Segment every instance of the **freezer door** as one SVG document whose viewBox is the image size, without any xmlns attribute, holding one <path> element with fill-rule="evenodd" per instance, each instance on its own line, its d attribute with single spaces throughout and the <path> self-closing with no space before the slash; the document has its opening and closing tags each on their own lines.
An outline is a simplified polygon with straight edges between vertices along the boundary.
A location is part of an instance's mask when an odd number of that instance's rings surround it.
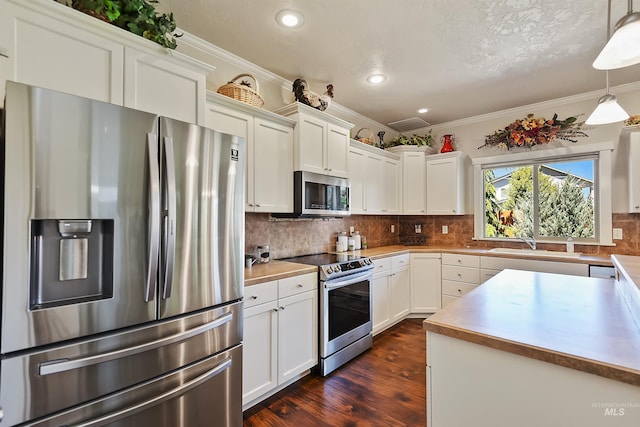
<svg viewBox="0 0 640 427">
<path fill-rule="evenodd" d="M 1 353 L 7 353 L 143 323 L 156 318 L 156 303 L 145 301 L 145 288 L 149 282 L 151 240 L 148 218 L 152 205 L 149 190 L 150 178 L 158 167 L 157 145 L 158 119 L 154 115 L 53 91 L 7 82 L 3 193 L 2 313 Z"/>
<path fill-rule="evenodd" d="M 160 317 L 165 318 L 240 299 L 243 295 L 244 245 L 244 187 L 245 143 L 243 139 L 182 122 L 160 118 L 160 139 L 163 158 L 162 184 L 163 188 L 163 231 L 160 282 Z"/>
<path fill-rule="evenodd" d="M 121 427 L 140 427 L 144 426 L 163 427 L 242 427 L 241 388 L 242 362 L 242 346 L 238 345 L 232 349 L 210 357 L 179 371 L 167 374 L 116 394 L 28 425 L 32 427 L 48 427 L 71 426 L 96 427 L 100 426 Z"/>
<path fill-rule="evenodd" d="M 85 404 L 111 393 L 115 393 L 162 376 L 239 344 L 242 338 L 242 301 L 219 308 L 141 328 L 31 353 L 6 358 L 1 361 L 0 406 L 5 410 L 0 426 L 11 426 Z M 239 366 L 241 358 L 233 363 Z M 114 408 L 110 402 L 105 408 Z M 160 394 L 168 389 L 161 388 Z"/>
</svg>

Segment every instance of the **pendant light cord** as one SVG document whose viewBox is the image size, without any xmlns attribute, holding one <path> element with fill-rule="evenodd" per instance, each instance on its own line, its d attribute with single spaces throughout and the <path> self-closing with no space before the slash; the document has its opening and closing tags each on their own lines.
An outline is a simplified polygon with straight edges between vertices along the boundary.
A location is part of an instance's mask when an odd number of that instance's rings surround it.
<svg viewBox="0 0 640 427">
<path fill-rule="evenodd" d="M 609 41 L 610 37 L 611 17 L 611 0 L 608 0 L 607 23 L 606 35 L 605 46 Z M 606 90 L 606 95 L 610 95 L 608 68 L 605 72 Z M 628 0 L 628 6 L 630 10 L 632 7 L 632 0 Z"/>
</svg>

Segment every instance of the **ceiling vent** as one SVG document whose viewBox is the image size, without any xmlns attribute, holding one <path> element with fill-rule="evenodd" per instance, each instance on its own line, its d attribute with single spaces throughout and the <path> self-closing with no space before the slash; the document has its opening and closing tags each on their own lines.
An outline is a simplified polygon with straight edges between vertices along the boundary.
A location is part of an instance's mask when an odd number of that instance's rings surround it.
<svg viewBox="0 0 640 427">
<path fill-rule="evenodd" d="M 404 132 L 430 126 L 430 124 L 422 119 L 417 117 L 406 119 L 389 123 L 388 122 L 388 126 L 400 132 Z"/>
</svg>

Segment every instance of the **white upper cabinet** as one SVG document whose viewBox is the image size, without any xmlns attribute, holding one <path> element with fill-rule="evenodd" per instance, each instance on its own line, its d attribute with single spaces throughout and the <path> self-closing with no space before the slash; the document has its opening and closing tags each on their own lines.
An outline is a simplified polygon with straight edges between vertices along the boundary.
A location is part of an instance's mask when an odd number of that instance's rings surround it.
<svg viewBox="0 0 640 427">
<path fill-rule="evenodd" d="M 147 111 L 189 122 L 203 125 L 205 121 L 206 77 L 214 68 L 179 53 L 162 47 L 150 41 L 51 0 L 34 0 L 27 2 L 15 0 L 0 0 L 0 95 L 4 97 L 5 81 L 10 80 Z"/>
<path fill-rule="evenodd" d="M 298 103 L 293 103 L 275 112 L 298 121 L 295 132 L 294 169 L 345 178 L 348 178 L 347 161 L 352 124 L 308 106 Z"/>
<path fill-rule="evenodd" d="M 247 155 L 245 183 L 245 211 L 250 212 L 293 213 L 293 162 L 295 121 L 279 115 L 232 99 L 215 93 L 209 93 L 207 99 L 207 112 L 206 123 L 209 128 L 245 138 Z"/>
<path fill-rule="evenodd" d="M 40 3 L 41 11 L 35 11 L 28 7 L 9 0 L 0 0 L 0 42 L 7 56 L 3 58 L 1 94 L 4 99 L 5 81 L 9 80 L 121 105 L 123 104 L 123 77 L 124 45 L 87 29 L 85 25 L 76 25 L 71 18 L 81 21 L 97 20 L 88 16 L 83 20 L 83 14 L 53 1 Z"/>
<path fill-rule="evenodd" d="M 124 106 L 153 113 L 191 123 L 205 124 L 206 80 L 206 74 L 185 67 L 152 54 L 129 47 L 125 47 Z"/>
<path fill-rule="evenodd" d="M 412 215 L 422 215 L 426 214 L 426 162 L 424 150 L 417 151 L 406 151 L 402 152 L 402 199 L 403 200 L 402 213 Z"/>
<path fill-rule="evenodd" d="M 402 171 L 399 155 L 353 140 L 351 139 L 348 157 L 349 171 L 349 176 L 351 187 L 351 211 L 355 214 L 398 214 L 401 209 L 401 181 Z"/>
<path fill-rule="evenodd" d="M 629 193 L 629 213 L 640 213 L 640 132 L 636 131 L 629 134 L 629 158 L 628 171 Z"/>
<path fill-rule="evenodd" d="M 450 153 L 436 154 L 427 156 L 426 164 L 427 206 L 427 215 L 461 215 L 465 214 L 465 183 L 467 170 L 470 166 L 468 157 L 464 152 L 455 151 Z"/>
</svg>

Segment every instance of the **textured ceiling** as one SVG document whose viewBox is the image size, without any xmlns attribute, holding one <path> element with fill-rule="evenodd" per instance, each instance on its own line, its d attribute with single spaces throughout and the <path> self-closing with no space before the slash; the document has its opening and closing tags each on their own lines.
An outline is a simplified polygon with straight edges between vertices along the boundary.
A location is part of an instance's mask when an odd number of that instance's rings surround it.
<svg viewBox="0 0 640 427">
<path fill-rule="evenodd" d="M 590 67 L 605 41 L 607 2 L 602 0 L 271 0 L 160 0 L 159 11 L 173 11 L 179 27 L 222 48 L 289 80 L 304 77 L 313 91 L 322 92 L 327 83 L 334 83 L 336 101 L 344 106 L 384 124 L 417 116 L 433 124 L 600 89 L 604 92 L 604 73 Z M 305 24 L 297 29 L 284 29 L 275 23 L 275 14 L 285 8 L 299 10 L 305 17 Z M 640 80 L 640 65 L 610 72 L 611 85 L 615 85 Z M 378 86 L 369 85 L 364 79 L 373 72 L 385 72 L 389 80 Z M 626 13 L 627 1 L 614 0 L 612 14 L 614 22 Z M 429 113 L 419 115 L 416 110 L 421 107 L 429 107 Z"/>
</svg>

